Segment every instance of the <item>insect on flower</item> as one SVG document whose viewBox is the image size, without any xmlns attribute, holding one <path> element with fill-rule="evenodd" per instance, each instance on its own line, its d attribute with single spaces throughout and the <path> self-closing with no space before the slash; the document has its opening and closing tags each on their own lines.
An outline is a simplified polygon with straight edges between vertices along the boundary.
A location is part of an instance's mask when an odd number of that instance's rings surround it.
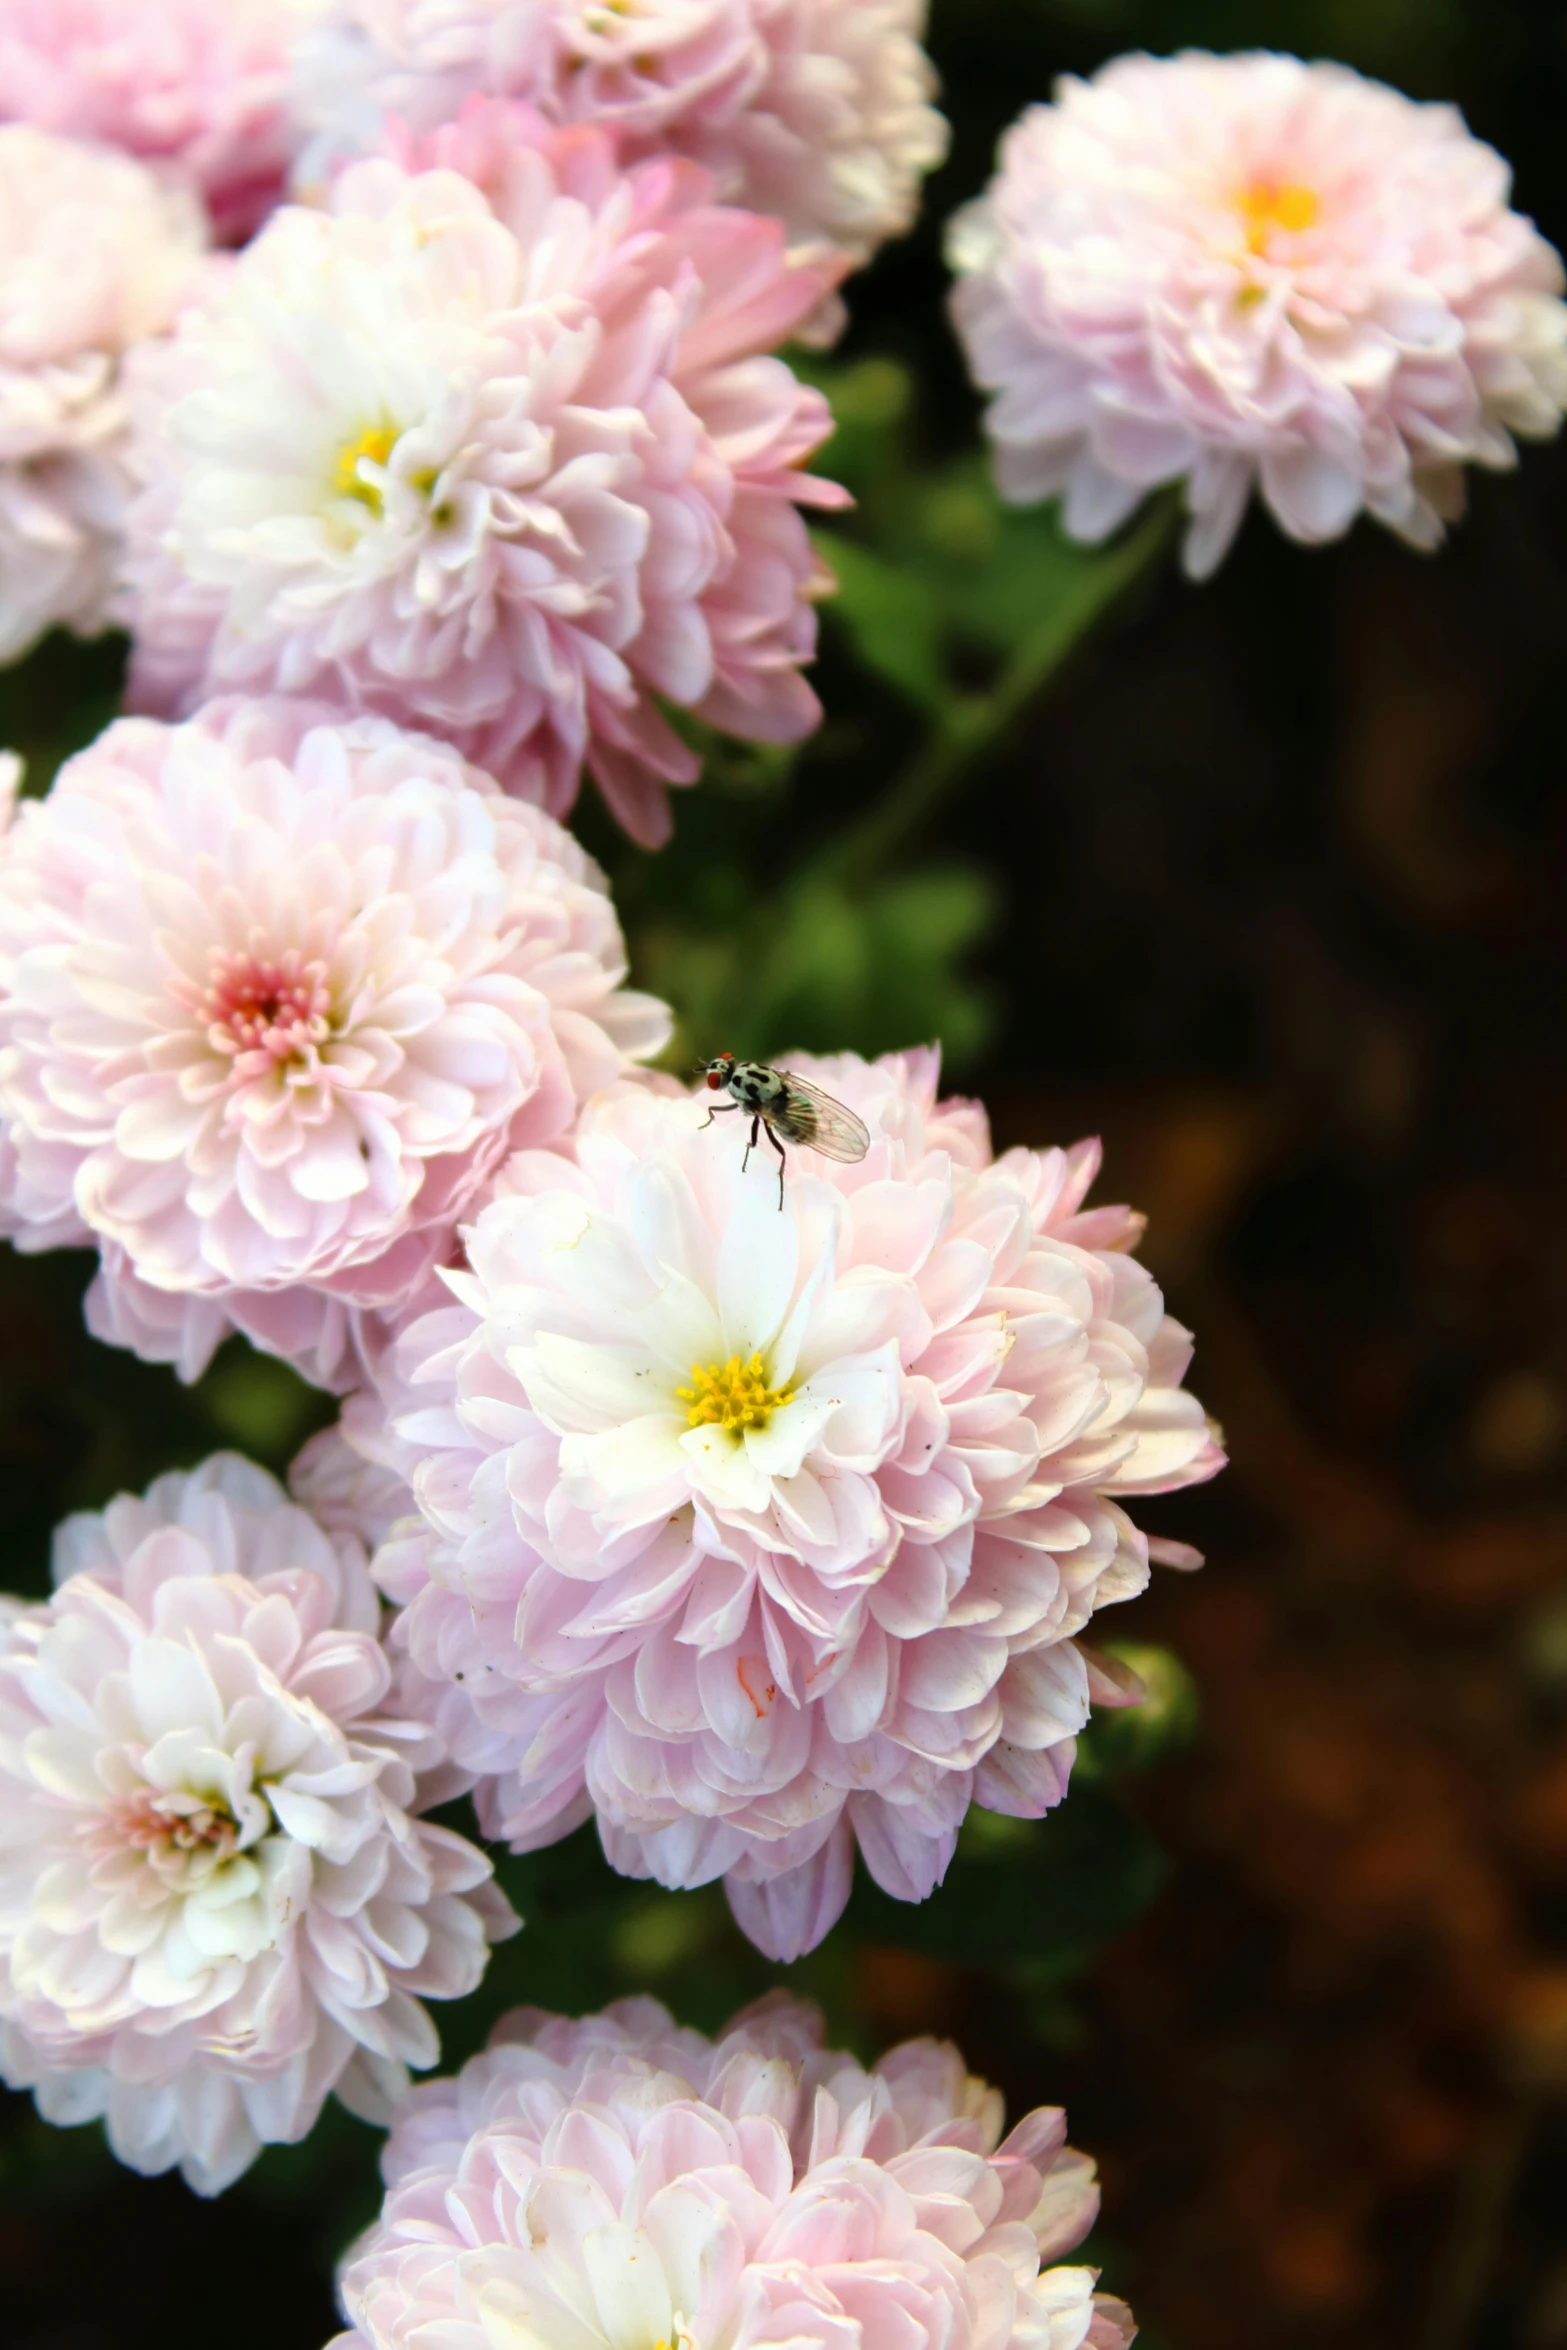
<svg viewBox="0 0 1567 2350">
<path fill-rule="evenodd" d="M 779 1157 L 779 1209 L 783 1207 L 784 1142 L 811 1148 L 830 1159 L 851 1164 L 865 1157 L 871 1143 L 868 1129 L 852 1111 L 798 1075 L 758 1062 L 740 1060 L 726 1051 L 709 1060 L 702 1071 L 708 1088 L 727 1091 L 732 1099 L 711 1106 L 706 1124 L 725 1111 L 736 1110 L 752 1114 L 751 1132 L 742 1164 L 743 1171 L 764 1127 Z"/>
</svg>

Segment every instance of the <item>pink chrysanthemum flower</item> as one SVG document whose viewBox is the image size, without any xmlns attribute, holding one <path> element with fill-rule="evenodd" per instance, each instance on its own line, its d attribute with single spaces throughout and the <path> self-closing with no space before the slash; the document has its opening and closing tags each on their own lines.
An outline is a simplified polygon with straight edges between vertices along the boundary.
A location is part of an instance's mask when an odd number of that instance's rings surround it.
<svg viewBox="0 0 1567 2350">
<path fill-rule="evenodd" d="M 953 223 L 954 314 L 978 383 L 996 396 L 988 416 L 1002 493 L 1017 503 L 1060 495 L 1067 531 L 1089 541 L 1105 537 L 1153 486 L 1180 480 L 1191 516 L 1185 567 L 1203 577 L 1222 559 L 1255 485 L 1286 532 L 1310 544 L 1340 536 L 1362 509 L 1423 549 L 1462 508 L 1464 466 L 1513 464 L 1513 436 L 1549 437 L 1567 403 L 1567 316 L 1560 259 L 1527 219 L 1508 209 L 1509 169 L 1447 106 L 1417 104 L 1342 67 L 1266 55 L 1187 56 L 1120 58 L 1087 83 L 1069 79 L 1007 134 L 992 189 Z"/>
<path fill-rule="evenodd" d="M 0 1223 L 24 1249 L 96 1240 L 104 1267 L 88 1302 L 94 1331 L 195 1376 L 233 1326 L 329 1387 L 346 1378 L 361 1316 L 403 1302 L 450 1249 L 457 1221 L 511 1150 L 561 1133 L 582 1098 L 667 1038 L 665 1008 L 622 989 L 624 944 L 600 874 L 568 834 L 432 740 L 302 703 L 233 701 L 180 726 L 123 720 L 63 769 L 46 801 L 24 803 L 0 854 Z"/>
<path fill-rule="evenodd" d="M 407 172 L 388 159 L 356 165 L 336 183 L 329 212 L 285 207 L 241 258 L 225 284 L 141 373 L 146 491 L 133 512 L 129 615 L 137 640 L 133 685 L 139 707 L 183 710 L 215 689 L 310 691 L 442 734 L 516 793 L 561 815 L 572 805 L 584 760 L 628 829 L 648 843 L 668 833 L 666 783 L 693 781 L 699 762 L 656 707 L 659 696 L 747 739 L 796 740 L 820 715 L 799 670 L 815 646 L 813 600 L 824 584 L 797 506 L 844 502 L 800 467 L 831 428 L 825 401 L 767 353 L 818 300 L 832 273 L 787 261 L 777 223 L 713 205 L 702 173 L 666 160 L 621 173 L 606 135 L 534 128 L 542 144 L 514 147 L 484 191 L 449 170 Z"/>
<path fill-rule="evenodd" d="M 519 2009 L 456 2079 L 413 2089 L 399 2106 L 383 2161 L 390 2188 L 382 2215 L 345 2262 L 339 2293 L 351 2327 L 331 2350 L 401 2350 L 428 2341 L 507 2350 L 652 2350 L 656 2344 L 851 2350 L 853 2345 L 940 2344 L 944 2350 L 1126 2350 L 1135 2329 L 1124 2303 L 1096 2293 L 1094 2269 L 1056 2264 L 1090 2227 L 1099 2203 L 1092 2164 L 1067 2148 L 1061 2111 L 1036 2109 L 1003 2140 L 1001 2102 L 948 2044 L 917 2040 L 894 2050 L 867 2073 L 851 2057 L 823 2049 L 817 2014 L 778 1995 L 737 2016 L 717 2043 L 676 2027 L 657 2002 L 637 1998 L 581 2022 Z"/>
<path fill-rule="evenodd" d="M 295 104 L 314 136 L 301 169 L 306 182 L 326 171 L 333 156 L 373 146 L 388 114 L 420 133 L 453 121 L 473 96 L 522 100 L 554 122 L 612 125 L 628 159 L 663 152 L 685 155 L 713 173 L 723 198 L 782 220 L 793 244 L 832 249 L 857 266 L 914 221 L 922 178 L 946 153 L 946 125 L 934 106 L 935 76 L 921 45 L 926 0 L 557 0 L 332 0 L 303 36 L 295 56 Z"/>
<path fill-rule="evenodd" d="M 288 1469 L 290 1497 L 330 1534 L 348 1534 L 370 1553 L 379 1547 L 399 1520 L 414 1514 L 415 1504 L 407 1484 L 393 1469 L 367 1457 L 351 1443 L 340 1425 L 321 1430 L 307 1442 Z"/>
<path fill-rule="evenodd" d="M 105 626 L 130 483 L 125 453 L 127 419 L 120 381 L 122 356 L 131 345 L 168 328 L 201 263 L 206 234 L 196 204 L 130 159 L 23 125 L 0 126 L 0 662 L 14 659 L 52 624 L 90 633 Z"/>
<path fill-rule="evenodd" d="M 1073 1643 L 1095 1609 L 1143 1587 L 1151 1550 L 1122 1503 L 1212 1475 L 1222 1458 L 1198 1404 L 1181 1386 L 1191 1346 L 1131 1254 L 1141 1223 L 1124 1208 L 1084 1209 L 1098 1148 L 991 1156 L 977 1106 L 936 1103 L 936 1056 L 921 1052 L 869 1066 L 850 1057 L 801 1067 L 863 1116 L 874 1139 L 863 1163 L 839 1167 L 800 1151 L 779 1204 L 776 1167 L 743 1160 L 741 1120 L 705 1130 L 703 1102 L 624 1086 L 587 1105 L 570 1146 L 519 1155 L 467 1235 L 469 1271 L 447 1276 L 455 1302 L 415 1319 L 383 1371 L 384 1457 L 408 1471 L 427 1526 L 397 1532 L 378 1556 L 378 1579 L 405 1608 L 394 1636 L 431 1684 L 430 1708 L 456 1761 L 475 1773 L 485 1830 L 521 1849 L 552 1842 L 594 1811 L 613 1865 L 679 1887 L 724 1877 L 739 1922 L 773 1956 L 792 1956 L 822 1938 L 847 1899 L 856 1840 L 875 1879 L 896 1898 L 923 1899 L 943 1875 L 969 1803 L 1036 1818 L 1062 1796 L 1090 1697 L 1128 1694 Z M 363 1414 L 350 1419 L 356 1441 L 376 1446 Z"/>
<path fill-rule="evenodd" d="M 314 0 L 0 0 L 0 116 L 128 150 L 179 173 L 205 198 L 221 235 L 237 238 L 249 233 L 281 192 L 295 136 L 287 105 L 287 55 L 297 22 Z"/>
<path fill-rule="evenodd" d="M 386 1705 L 392 1670 L 377 1637 L 379 1606 L 359 1544 L 327 1534 L 256 1467 L 222 1455 L 60 1528 L 52 1602 L 11 1610 L 0 1641 L 0 2075 L 60 2124 L 105 2117 L 116 2154 L 144 2173 L 178 2166 L 199 2193 L 218 2193 L 269 2143 L 303 2138 L 333 2090 L 355 2110 L 382 2119 L 413 2067 L 433 2065 L 439 2045 L 420 1999 L 464 1996 L 483 1975 L 488 1945 L 517 1925 L 480 1852 L 460 1837 L 415 1818 L 418 1772 L 442 1760 L 429 1731 Z"/>
</svg>

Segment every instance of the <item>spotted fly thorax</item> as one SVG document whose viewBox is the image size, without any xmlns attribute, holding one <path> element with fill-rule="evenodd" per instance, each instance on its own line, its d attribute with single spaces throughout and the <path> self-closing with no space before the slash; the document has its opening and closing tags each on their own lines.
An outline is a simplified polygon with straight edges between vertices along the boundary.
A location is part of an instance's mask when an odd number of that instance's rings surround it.
<svg viewBox="0 0 1567 2350">
<path fill-rule="evenodd" d="M 786 1141 L 811 1148 L 829 1158 L 850 1164 L 864 1158 L 871 1144 L 869 1131 L 855 1113 L 795 1073 L 758 1062 L 739 1062 L 726 1052 L 707 1062 L 703 1074 L 709 1090 L 729 1092 L 729 1102 L 711 1105 L 706 1123 L 729 1110 L 751 1114 L 751 1131 L 742 1162 L 743 1172 L 764 1128 L 779 1161 L 779 1206 L 782 1210 Z"/>
</svg>

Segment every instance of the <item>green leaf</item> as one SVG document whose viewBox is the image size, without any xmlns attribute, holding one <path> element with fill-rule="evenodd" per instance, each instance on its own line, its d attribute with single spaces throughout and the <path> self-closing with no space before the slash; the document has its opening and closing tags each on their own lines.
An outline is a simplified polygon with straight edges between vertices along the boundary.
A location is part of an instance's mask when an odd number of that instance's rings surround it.
<svg viewBox="0 0 1567 2350">
<path fill-rule="evenodd" d="M 819 532 L 816 543 L 837 579 L 838 592 L 826 608 L 830 619 L 847 634 L 864 666 L 925 710 L 940 713 L 950 701 L 940 613 L 933 585 L 916 571 L 898 568 L 846 535 Z"/>
<path fill-rule="evenodd" d="M 21 753 L 26 769 L 24 789 L 30 797 L 44 794 L 62 762 L 94 740 L 118 713 L 129 641 L 116 633 L 87 642 L 54 630 L 22 662 L 0 673 L 0 746 Z"/>
<path fill-rule="evenodd" d="M 220 1437 L 270 1465 L 282 1467 L 312 1431 L 332 1417 L 330 1404 L 283 1362 L 252 1350 L 241 1341 L 230 1342 L 193 1392 Z"/>
<path fill-rule="evenodd" d="M 986 459 L 976 454 L 962 459 L 938 477 L 924 481 L 881 536 L 879 550 L 884 559 L 927 583 L 944 628 L 958 639 L 1002 655 L 1014 652 L 1050 620 L 1070 645 L 1146 559 L 1147 521 L 1137 520 L 1105 545 L 1086 547 L 1066 537 L 1054 505 L 1019 508 L 1003 504 L 994 486 Z"/>
<path fill-rule="evenodd" d="M 849 1930 L 865 1939 L 958 1963 L 1027 1962 L 1040 1984 L 1074 1973 L 1095 1950 L 1134 1923 L 1158 1890 L 1166 1863 L 1148 1833 L 1098 1788 L 1075 1785 L 1063 1805 L 1045 1821 L 1029 1823 L 971 1811 L 945 1882 L 921 1905 L 894 1901 L 860 1872 L 846 1918 Z"/>
<path fill-rule="evenodd" d="M 1107 1653 L 1129 1667 L 1141 1680 L 1146 1696 L 1139 1705 L 1096 1713 L 1081 1743 L 1078 1770 L 1093 1778 L 1144 1770 L 1183 1751 L 1195 1735 L 1200 1719 L 1200 1704 L 1196 1681 L 1181 1660 L 1167 1648 L 1147 1643 L 1117 1641 L 1104 1644 Z"/>
<path fill-rule="evenodd" d="M 909 370 L 894 358 L 873 355 L 847 364 L 808 351 L 789 354 L 796 374 L 824 392 L 833 413 L 833 435 L 813 462 L 819 471 L 848 488 L 857 500 L 876 509 L 893 497 L 907 470 L 907 424 L 914 406 L 914 382 Z"/>
<path fill-rule="evenodd" d="M 918 868 L 863 890 L 851 889 L 809 865 L 775 902 L 759 906 L 741 892 L 703 928 L 667 922 L 636 936 L 638 976 L 674 1004 L 679 1021 L 675 1066 L 721 1037 L 726 1048 L 764 1059 L 791 1051 L 854 1049 L 870 1057 L 924 1038 L 940 1038 L 953 1064 L 979 1051 L 991 1029 L 994 1009 L 988 993 L 963 973 L 963 959 L 998 917 L 997 892 L 988 877 L 972 867 Z"/>
</svg>

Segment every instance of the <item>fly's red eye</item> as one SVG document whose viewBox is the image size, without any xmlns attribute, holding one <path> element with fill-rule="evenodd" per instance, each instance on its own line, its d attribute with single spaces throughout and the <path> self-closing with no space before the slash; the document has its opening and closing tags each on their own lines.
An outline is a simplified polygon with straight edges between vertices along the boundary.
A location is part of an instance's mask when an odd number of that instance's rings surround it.
<svg viewBox="0 0 1567 2350">
<path fill-rule="evenodd" d="M 721 1087 L 722 1081 L 716 1072 L 709 1071 L 706 1075 L 706 1083 L 709 1088 L 716 1090 Z"/>
</svg>

